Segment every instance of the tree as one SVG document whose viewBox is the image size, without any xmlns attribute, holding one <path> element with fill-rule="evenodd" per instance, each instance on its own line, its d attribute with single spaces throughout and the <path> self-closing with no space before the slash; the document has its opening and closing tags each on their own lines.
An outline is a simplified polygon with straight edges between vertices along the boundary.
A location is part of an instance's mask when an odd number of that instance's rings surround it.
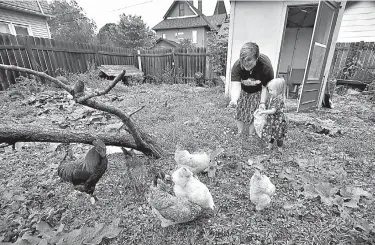
<svg viewBox="0 0 375 245">
<path fill-rule="evenodd" d="M 209 58 L 210 63 L 212 64 L 212 68 L 214 72 L 218 75 L 224 75 L 225 77 L 227 54 L 228 44 L 229 28 L 225 26 L 219 33 L 211 32 L 208 39 L 207 44 L 207 50 L 210 55 Z"/>
<path fill-rule="evenodd" d="M 117 25 L 114 23 L 107 23 L 100 29 L 97 35 L 97 38 L 100 44 L 110 46 L 118 46 L 117 43 Z"/>
<path fill-rule="evenodd" d="M 156 41 L 156 37 L 155 33 L 151 30 L 147 26 L 140 16 L 132 15 L 120 14 L 120 20 L 117 26 L 117 30 L 116 39 L 115 43 L 121 47 L 126 48 L 149 48 L 153 46 Z"/>
<path fill-rule="evenodd" d="M 52 38 L 59 40 L 71 42 L 94 43 L 96 39 L 95 31 L 96 29 L 96 25 L 94 21 L 86 16 L 82 9 L 75 0 L 71 0 L 68 2 L 65 0 L 55 0 L 50 3 L 51 12 L 54 17 L 49 19 L 48 22 L 50 29 Z"/>
</svg>

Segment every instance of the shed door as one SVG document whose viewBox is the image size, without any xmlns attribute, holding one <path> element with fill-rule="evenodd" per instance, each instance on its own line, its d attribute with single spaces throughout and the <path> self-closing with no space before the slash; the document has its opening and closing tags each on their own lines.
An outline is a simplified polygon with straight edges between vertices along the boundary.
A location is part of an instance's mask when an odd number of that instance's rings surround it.
<svg viewBox="0 0 375 245">
<path fill-rule="evenodd" d="M 308 58 L 303 81 L 302 82 L 302 91 L 300 95 L 297 111 L 304 110 L 315 107 L 318 105 L 320 91 L 324 75 L 324 72 L 328 54 L 332 39 L 332 35 L 335 28 L 340 3 L 324 1 L 319 1 L 310 47 Z"/>
</svg>

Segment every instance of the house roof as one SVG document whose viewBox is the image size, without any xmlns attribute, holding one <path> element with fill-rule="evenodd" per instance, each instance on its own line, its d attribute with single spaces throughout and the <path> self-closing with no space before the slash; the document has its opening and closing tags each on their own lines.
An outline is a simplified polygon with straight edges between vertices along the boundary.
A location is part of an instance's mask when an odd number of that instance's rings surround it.
<svg viewBox="0 0 375 245">
<path fill-rule="evenodd" d="M 163 19 L 165 19 L 169 16 L 170 12 L 173 8 L 174 6 L 180 2 L 184 2 L 182 1 L 174 1 L 170 6 L 169 8 L 163 17 Z M 187 1 L 185 1 L 189 6 L 192 11 L 197 15 L 199 14 L 196 12 L 196 8 L 193 7 L 195 6 L 193 6 Z"/>
<path fill-rule="evenodd" d="M 174 1 L 164 16 L 164 20 L 160 22 L 152 28 L 153 30 L 174 29 L 178 29 L 196 27 L 208 27 L 212 30 L 218 31 L 218 27 L 224 22 L 226 18 L 226 14 L 215 15 L 211 16 L 205 16 L 199 9 L 195 8 L 191 2 L 185 1 L 192 10 L 193 12 L 197 13 L 198 17 L 191 17 L 181 18 L 167 19 L 169 13 L 173 7 L 179 1 Z"/>
<path fill-rule="evenodd" d="M 215 15 L 220 14 L 227 14 L 226 8 L 224 2 L 225 1 L 217 1 L 217 2 L 214 12 Z"/>
<path fill-rule="evenodd" d="M 49 17 L 51 16 L 51 11 L 49 7 L 49 5 L 46 0 L 33 0 L 25 1 L 5 0 L 0 0 L 0 8 L 4 8 L 18 11 L 23 12 L 25 12 L 42 16 Z"/>
</svg>

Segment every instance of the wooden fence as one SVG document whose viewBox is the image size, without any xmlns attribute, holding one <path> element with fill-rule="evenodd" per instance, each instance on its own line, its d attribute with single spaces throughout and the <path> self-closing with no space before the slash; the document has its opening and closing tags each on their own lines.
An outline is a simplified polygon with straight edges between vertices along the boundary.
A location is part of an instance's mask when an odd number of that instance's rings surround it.
<svg viewBox="0 0 375 245">
<path fill-rule="evenodd" d="M 207 80 L 212 78 L 212 73 L 207 60 L 208 55 L 205 48 L 184 49 L 184 48 L 175 50 L 169 49 L 143 50 L 141 51 L 123 48 L 109 47 L 105 46 L 79 43 L 71 43 L 50 39 L 27 36 L 15 36 L 7 34 L 0 34 L 0 64 L 15 65 L 44 72 L 52 76 L 56 76 L 56 70 L 59 68 L 72 73 L 79 73 L 87 71 L 91 65 L 133 65 L 142 69 L 145 75 L 157 76 L 171 68 L 174 75 L 179 75 L 184 82 L 194 79 L 195 72 L 202 72 Z M 0 90 L 6 90 L 10 85 L 15 83 L 17 77 L 21 75 L 26 75 L 18 72 L 8 71 L 0 69 Z"/>
<path fill-rule="evenodd" d="M 337 79 L 341 79 L 356 80 L 368 83 L 375 80 L 375 42 L 355 42 L 351 43 L 337 43 L 336 45 L 332 63 L 330 71 L 330 76 Z"/>
</svg>

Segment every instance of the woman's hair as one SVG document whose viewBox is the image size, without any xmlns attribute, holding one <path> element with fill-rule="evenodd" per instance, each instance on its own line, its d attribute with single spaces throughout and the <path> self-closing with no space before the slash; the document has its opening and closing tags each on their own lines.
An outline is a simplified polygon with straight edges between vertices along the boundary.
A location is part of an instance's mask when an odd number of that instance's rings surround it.
<svg viewBox="0 0 375 245">
<path fill-rule="evenodd" d="M 246 42 L 242 47 L 240 51 L 240 64 L 243 69 L 243 65 L 244 59 L 248 58 L 252 58 L 257 59 L 259 56 L 259 47 L 256 43 L 250 42 Z"/>
</svg>

